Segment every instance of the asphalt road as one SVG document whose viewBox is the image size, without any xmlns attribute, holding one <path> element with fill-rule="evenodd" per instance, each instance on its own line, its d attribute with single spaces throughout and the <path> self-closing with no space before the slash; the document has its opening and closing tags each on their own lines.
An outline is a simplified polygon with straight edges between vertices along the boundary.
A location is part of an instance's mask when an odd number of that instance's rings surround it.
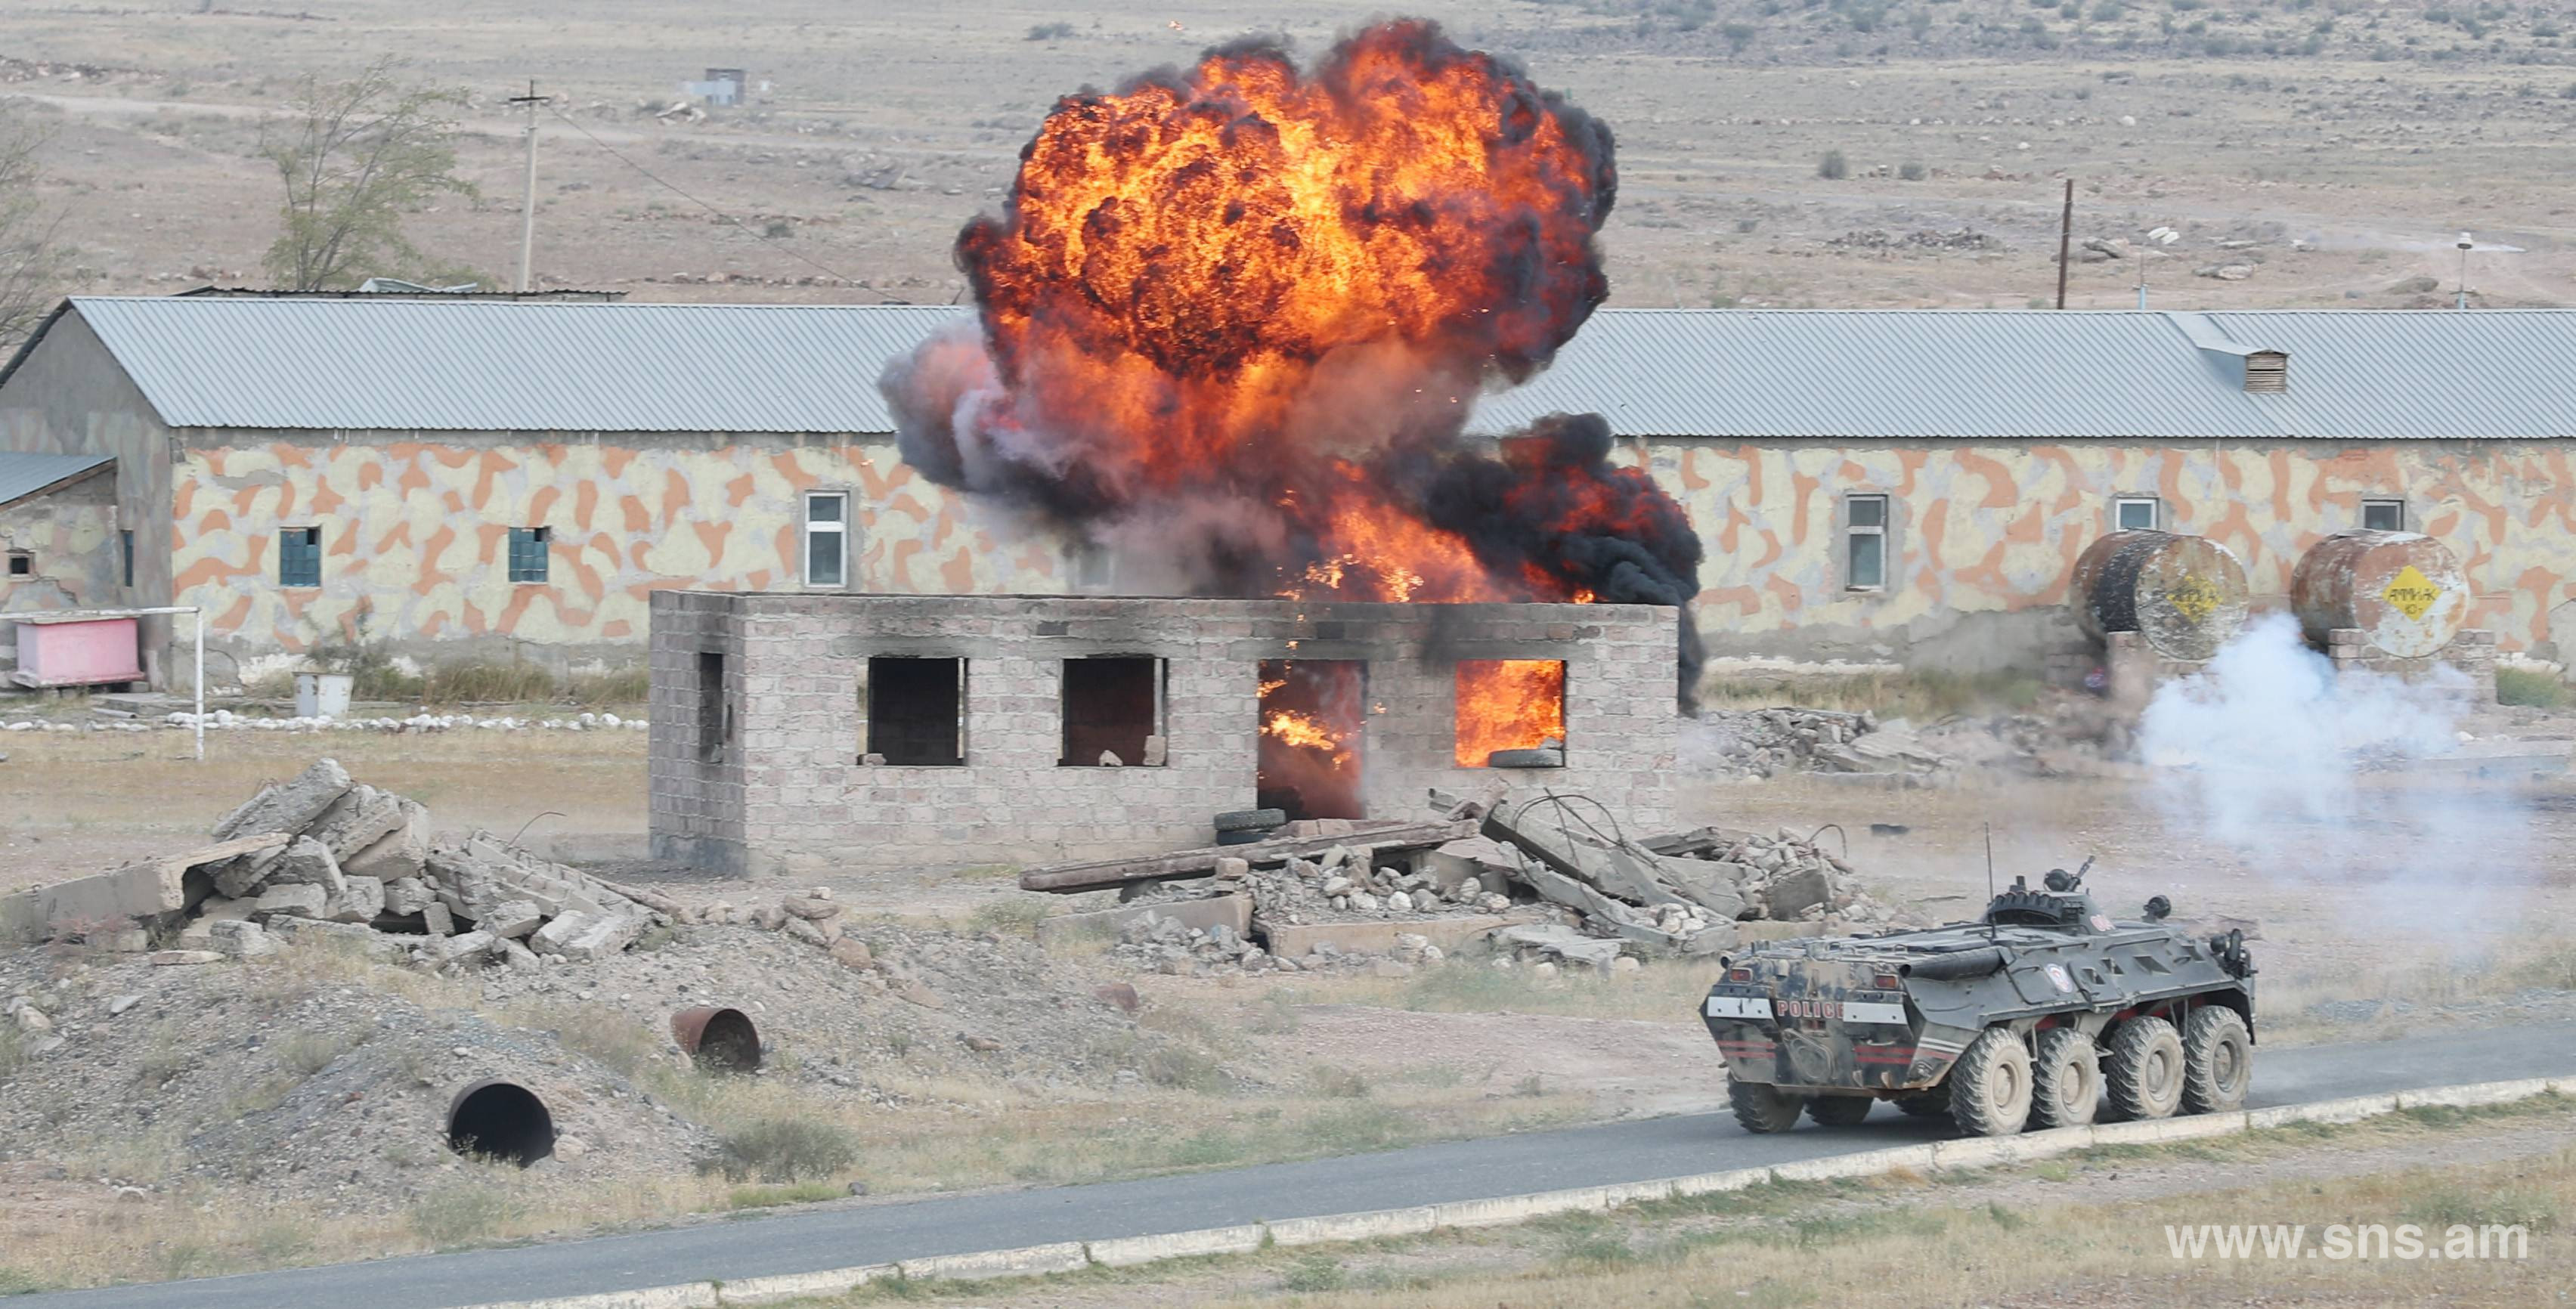
<svg viewBox="0 0 2576 1309">
<path fill-rule="evenodd" d="M 936 1198 L 733 1220 L 593 1239 L 9 1299 L 8 1309 L 261 1309 L 282 1305 L 347 1305 L 378 1309 L 424 1309 L 796 1272 L 1070 1240 L 1104 1239 L 1249 1222 L 1518 1194 L 1763 1165 L 1885 1147 L 1947 1135 L 1947 1124 L 1906 1118 L 1883 1106 L 1862 1126 L 1753 1137 L 1722 1114 L 1689 1115 L 1423 1146 L 1375 1154 L 1102 1184 Z M 2394 1041 L 2260 1051 L 2254 1106 L 2462 1083 L 2576 1074 L 2576 1024 L 2554 1023 Z"/>
</svg>

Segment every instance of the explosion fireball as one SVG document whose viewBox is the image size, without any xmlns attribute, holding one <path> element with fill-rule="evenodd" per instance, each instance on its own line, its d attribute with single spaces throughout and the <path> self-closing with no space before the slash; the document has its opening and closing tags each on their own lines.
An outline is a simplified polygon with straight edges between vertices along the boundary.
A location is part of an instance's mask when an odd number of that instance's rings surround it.
<svg viewBox="0 0 2576 1309">
<path fill-rule="evenodd" d="M 1640 470 L 1612 464 L 1609 425 L 1596 415 L 1554 416 L 1492 456 L 1462 434 L 1478 394 L 1542 369 L 1608 294 L 1595 237 L 1616 196 L 1611 132 L 1507 61 L 1454 45 L 1430 22 L 1394 21 L 1358 30 L 1304 72 L 1274 43 L 1220 46 L 1187 70 L 1161 69 L 1114 91 L 1062 98 L 1028 145 L 1004 212 L 972 221 L 956 244 L 980 310 L 976 325 L 930 341 L 883 378 L 906 461 L 937 482 L 1011 507 L 1044 528 L 1128 554 L 1175 562 L 1201 593 L 1430 602 L 1541 600 L 1686 604 L 1696 592 L 1700 544 L 1682 510 Z"/>
</svg>

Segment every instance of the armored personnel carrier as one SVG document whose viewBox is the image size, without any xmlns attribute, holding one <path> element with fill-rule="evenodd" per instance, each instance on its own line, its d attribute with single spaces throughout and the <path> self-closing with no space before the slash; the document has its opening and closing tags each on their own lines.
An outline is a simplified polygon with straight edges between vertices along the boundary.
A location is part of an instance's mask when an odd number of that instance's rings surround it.
<svg viewBox="0 0 2576 1309">
<path fill-rule="evenodd" d="M 1993 1135 L 2090 1123 L 2105 1103 L 2117 1118 L 2146 1119 L 2240 1108 L 2251 1075 L 2254 967 L 2239 931 L 2200 940 L 2164 922 L 2171 907 L 2162 895 L 2147 902 L 2142 921 L 2113 921 L 2082 888 L 2091 860 L 2073 874 L 2053 869 L 2036 890 L 2020 877 L 1972 923 L 1867 936 L 1772 942 L 1721 958 L 1722 974 L 1705 999 L 1703 1017 L 1727 1064 L 1732 1111 L 1747 1131 L 1788 1131 L 1802 1113 L 1823 1126 L 1857 1123 L 1879 1099 L 1915 1115 L 1949 1114 L 1968 1134 Z"/>
</svg>

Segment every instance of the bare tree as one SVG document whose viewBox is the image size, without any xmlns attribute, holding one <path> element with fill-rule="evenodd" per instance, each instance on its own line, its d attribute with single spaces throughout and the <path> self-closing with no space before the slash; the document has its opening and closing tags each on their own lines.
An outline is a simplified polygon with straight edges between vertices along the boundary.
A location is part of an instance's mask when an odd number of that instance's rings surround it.
<svg viewBox="0 0 2576 1309">
<path fill-rule="evenodd" d="M 473 195 L 474 187 L 456 173 L 453 111 L 466 103 L 461 90 L 399 84 L 396 62 L 384 58 L 347 83 L 325 83 L 309 76 L 292 104 L 296 114 L 283 126 L 264 129 L 260 151 L 279 171 L 286 191 L 279 236 L 264 258 L 269 273 L 287 290 L 313 290 L 353 285 L 368 273 L 408 272 L 422 258 L 401 231 L 403 216 L 439 192 Z"/>
<path fill-rule="evenodd" d="M 59 268 L 54 238 L 62 218 L 59 212 L 47 216 L 36 189 L 40 178 L 37 156 L 51 134 L 27 120 L 7 102 L 0 102 L 0 353 L 13 348 L 51 308 Z"/>
</svg>

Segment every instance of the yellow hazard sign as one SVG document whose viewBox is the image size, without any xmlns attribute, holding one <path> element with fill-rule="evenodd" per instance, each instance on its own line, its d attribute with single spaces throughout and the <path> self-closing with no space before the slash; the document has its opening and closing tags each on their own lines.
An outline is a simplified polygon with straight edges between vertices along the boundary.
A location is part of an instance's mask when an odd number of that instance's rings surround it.
<svg viewBox="0 0 2576 1309">
<path fill-rule="evenodd" d="M 2222 604 L 2222 595 L 2219 588 L 2208 579 L 2196 575 L 2186 574 L 2167 591 L 2167 601 L 2176 612 L 2195 625 L 2203 622 Z"/>
<path fill-rule="evenodd" d="M 2420 621 L 2440 597 L 2440 589 L 2413 565 L 2409 563 L 2397 573 L 2383 593 L 2384 598 L 2411 621 Z"/>
</svg>

